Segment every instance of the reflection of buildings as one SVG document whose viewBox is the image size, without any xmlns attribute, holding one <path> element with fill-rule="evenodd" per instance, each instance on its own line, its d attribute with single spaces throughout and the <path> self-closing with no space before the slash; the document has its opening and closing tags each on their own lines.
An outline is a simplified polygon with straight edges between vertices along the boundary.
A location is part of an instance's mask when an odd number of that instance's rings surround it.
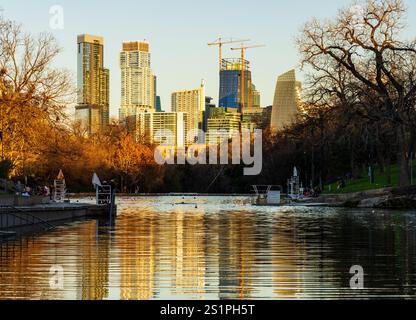
<svg viewBox="0 0 416 320">
<path fill-rule="evenodd" d="M 76 118 L 86 130 L 89 136 L 98 132 L 109 124 L 109 70 L 104 68 L 104 41 L 102 37 L 87 35 L 79 35 L 77 40 L 78 44 L 78 49 L 77 53 L 78 59 L 77 73 L 78 101 L 76 108 Z"/>
<path fill-rule="evenodd" d="M 120 289 L 121 293 L 120 298 L 124 300 L 146 300 L 154 298 L 157 248 L 157 231 L 158 221 L 155 215 L 140 214 L 136 216 L 126 213 L 126 217 L 119 220 L 117 227 L 120 236 L 117 237 L 116 245 L 120 253 Z M 133 224 L 131 219 L 135 219 Z"/>
<path fill-rule="evenodd" d="M 106 236 L 97 240 L 97 221 L 87 221 L 80 224 L 66 227 L 53 232 L 31 238 L 25 238 L 18 242 L 0 244 L 0 299 L 9 299 L 13 297 L 21 299 L 46 299 L 50 300 L 65 299 L 75 299 L 96 300 L 108 298 L 109 262 L 109 240 Z M 64 267 L 64 290 L 53 290 L 50 286 L 50 268 L 55 265 Z"/>
<path fill-rule="evenodd" d="M 298 109 L 300 105 L 301 93 L 301 83 L 296 80 L 295 70 L 292 70 L 280 76 L 279 76 L 277 81 L 271 120 L 271 128 L 276 131 L 283 130 L 286 126 L 290 126 L 295 120 L 298 113 Z"/>
<path fill-rule="evenodd" d="M 204 218 L 204 214 L 199 213 L 187 214 L 177 213 L 175 218 L 176 224 L 176 230 L 174 230 L 177 239 L 172 239 L 175 244 L 176 254 L 175 253 L 176 258 L 174 262 L 174 270 L 176 270 L 175 283 L 174 288 L 175 286 L 177 292 L 183 294 L 203 294 L 205 291 L 205 255 L 206 257 L 205 247 Z"/>
<path fill-rule="evenodd" d="M 98 221 L 92 221 L 79 227 L 80 237 L 83 241 L 80 252 L 77 253 L 80 257 L 79 265 L 80 270 L 78 271 L 80 275 L 79 280 L 80 282 L 78 286 L 81 290 L 80 295 L 78 298 L 84 300 L 102 300 L 108 298 L 109 293 L 108 289 L 109 275 L 109 239 L 107 234 L 101 236 L 97 234 L 98 230 Z"/>
<path fill-rule="evenodd" d="M 306 263 L 306 254 L 304 245 L 297 237 L 297 227 L 294 221 L 279 221 L 281 220 L 275 222 L 276 226 L 273 230 L 271 243 L 271 247 L 275 249 L 272 258 L 273 273 L 272 278 L 273 291 L 277 296 L 277 298 L 295 298 L 304 292 L 304 287 L 305 281 L 304 276 L 304 267 Z M 290 225 L 284 225 L 284 223 L 288 223 Z"/>
<path fill-rule="evenodd" d="M 242 212 L 230 213 L 221 217 L 219 236 L 219 246 L 220 250 L 219 255 L 219 275 L 220 281 L 219 286 L 220 290 L 219 294 L 221 299 L 225 298 L 230 299 L 248 299 L 252 296 L 253 290 L 253 279 L 256 249 L 255 247 L 254 236 L 256 226 L 247 222 L 251 221 L 250 214 Z"/>
</svg>

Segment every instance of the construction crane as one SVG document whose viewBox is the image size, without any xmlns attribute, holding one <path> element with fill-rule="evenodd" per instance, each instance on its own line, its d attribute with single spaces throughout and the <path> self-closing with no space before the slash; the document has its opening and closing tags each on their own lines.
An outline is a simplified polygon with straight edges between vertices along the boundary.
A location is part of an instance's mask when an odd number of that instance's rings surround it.
<svg viewBox="0 0 416 320">
<path fill-rule="evenodd" d="M 237 43 L 241 43 L 246 42 L 251 40 L 249 39 L 235 40 L 231 38 L 229 39 L 218 38 L 218 39 L 213 42 L 209 43 L 208 42 L 208 46 L 218 46 L 219 48 L 219 70 L 221 70 L 222 66 L 222 49 L 223 45 Z"/>
<path fill-rule="evenodd" d="M 241 50 L 241 87 L 240 91 L 241 97 L 241 113 L 243 113 L 245 101 L 245 50 L 255 48 L 266 47 L 266 45 L 260 45 L 244 46 L 242 42 L 241 47 L 237 48 L 231 48 L 231 50 Z"/>
</svg>

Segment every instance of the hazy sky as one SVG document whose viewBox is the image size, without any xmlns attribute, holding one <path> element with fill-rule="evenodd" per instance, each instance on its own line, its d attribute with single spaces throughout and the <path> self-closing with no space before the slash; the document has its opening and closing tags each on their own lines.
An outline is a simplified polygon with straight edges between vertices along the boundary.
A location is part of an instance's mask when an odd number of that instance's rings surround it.
<svg viewBox="0 0 416 320">
<path fill-rule="evenodd" d="M 206 83 L 206 94 L 214 97 L 217 104 L 218 92 L 218 51 L 216 47 L 208 47 L 207 43 L 219 37 L 250 38 L 253 44 L 264 44 L 268 47 L 247 51 L 247 59 L 251 61 L 253 81 L 261 92 L 262 106 L 272 105 L 276 79 L 278 75 L 292 68 L 297 68 L 299 59 L 294 43 L 296 37 L 303 23 L 313 17 L 323 18 L 335 16 L 338 8 L 351 4 L 351 0 L 247 0 L 209 0 L 205 1 L 193 0 L 119 0 L 115 1 L 83 0 L 38 0 L 34 1 L 20 0 L 4 0 L 0 3 L 5 17 L 22 23 L 25 29 L 32 32 L 50 31 L 55 35 L 64 50 L 57 60 L 57 65 L 73 70 L 75 82 L 76 64 L 76 38 L 78 34 L 86 33 L 103 36 L 105 40 L 105 67 L 110 69 L 111 115 L 117 115 L 120 102 L 120 70 L 117 62 L 122 41 L 146 40 L 150 42 L 152 57 L 152 68 L 158 79 L 158 93 L 162 98 L 162 108 L 170 110 L 170 93 L 176 90 L 197 88 L 203 78 Z M 64 28 L 60 30 L 52 30 L 49 26 L 50 15 L 49 10 L 52 5 L 61 5 L 64 10 Z M 416 37 L 416 0 L 406 0 L 408 8 L 408 37 Z M 223 56 L 238 57 L 239 52 L 226 49 Z"/>
</svg>

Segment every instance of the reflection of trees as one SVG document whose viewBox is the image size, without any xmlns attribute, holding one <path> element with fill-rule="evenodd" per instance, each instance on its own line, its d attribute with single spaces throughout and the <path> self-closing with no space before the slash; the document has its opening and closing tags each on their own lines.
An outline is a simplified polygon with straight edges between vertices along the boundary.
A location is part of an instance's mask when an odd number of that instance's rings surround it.
<svg viewBox="0 0 416 320">
<path fill-rule="evenodd" d="M 329 256 L 334 262 L 334 270 L 345 270 L 345 276 L 335 280 L 338 287 L 349 288 L 349 279 L 348 270 L 353 265 L 360 265 L 364 267 L 365 273 L 365 287 L 370 290 L 361 294 L 384 295 L 390 294 L 413 295 L 416 280 L 414 275 L 416 271 L 414 257 L 416 252 L 415 231 L 413 226 L 416 222 L 416 217 L 401 212 L 381 211 L 374 214 L 362 214 L 348 211 L 340 215 L 336 234 L 326 240 L 332 249 Z"/>
</svg>

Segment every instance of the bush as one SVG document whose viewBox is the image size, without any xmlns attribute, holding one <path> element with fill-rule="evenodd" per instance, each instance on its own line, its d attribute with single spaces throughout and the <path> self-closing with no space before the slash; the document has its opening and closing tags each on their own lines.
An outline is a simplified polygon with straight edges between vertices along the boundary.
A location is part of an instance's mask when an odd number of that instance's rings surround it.
<svg viewBox="0 0 416 320">
<path fill-rule="evenodd" d="M 8 160 L 4 160 L 0 161 L 0 178 L 3 179 L 8 179 L 9 177 L 10 172 L 13 168 L 13 163 L 12 161 L 7 159 Z"/>
</svg>

